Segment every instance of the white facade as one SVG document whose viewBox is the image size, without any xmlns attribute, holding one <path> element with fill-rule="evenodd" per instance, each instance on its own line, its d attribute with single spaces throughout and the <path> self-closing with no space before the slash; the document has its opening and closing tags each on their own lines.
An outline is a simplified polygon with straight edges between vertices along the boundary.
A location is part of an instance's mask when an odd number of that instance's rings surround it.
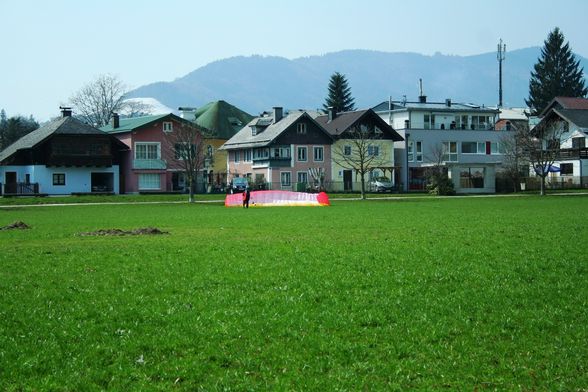
<svg viewBox="0 0 588 392">
<path fill-rule="evenodd" d="M 102 181 L 105 177 L 109 182 L 112 181 L 112 190 L 115 194 L 119 194 L 119 166 L 115 165 L 108 167 L 47 167 L 44 165 L 30 165 L 26 166 L 0 166 L 0 181 L 3 187 L 6 182 L 7 173 L 16 173 L 16 182 L 21 183 L 39 183 L 39 193 L 51 195 L 65 195 L 75 193 L 89 193 L 93 191 L 92 186 L 93 174 L 102 174 Z M 96 187 L 96 179 L 94 179 L 94 187 Z"/>
<path fill-rule="evenodd" d="M 509 131 L 495 131 L 494 126 L 498 115 L 498 110 L 467 104 L 451 103 L 450 99 L 443 103 L 428 103 L 424 99 L 418 102 L 385 102 L 373 109 L 398 132 L 406 140 L 395 143 L 396 166 L 402 167 L 401 181 L 405 190 L 424 190 L 424 173 L 427 167 L 442 162 L 454 184 L 454 189 L 459 193 L 495 193 L 496 172 L 503 159 L 503 141 Z"/>
</svg>

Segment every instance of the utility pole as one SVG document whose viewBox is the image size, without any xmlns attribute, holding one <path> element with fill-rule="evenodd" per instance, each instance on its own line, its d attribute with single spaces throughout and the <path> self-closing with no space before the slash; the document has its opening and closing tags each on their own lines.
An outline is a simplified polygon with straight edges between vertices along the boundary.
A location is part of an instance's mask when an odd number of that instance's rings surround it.
<svg viewBox="0 0 588 392">
<path fill-rule="evenodd" d="M 503 42 L 501 38 L 498 45 L 497 55 L 497 59 L 499 63 L 499 97 L 498 108 L 502 108 L 503 104 L 503 100 L 502 77 L 502 62 L 503 62 L 505 58 L 506 46 Z"/>
</svg>

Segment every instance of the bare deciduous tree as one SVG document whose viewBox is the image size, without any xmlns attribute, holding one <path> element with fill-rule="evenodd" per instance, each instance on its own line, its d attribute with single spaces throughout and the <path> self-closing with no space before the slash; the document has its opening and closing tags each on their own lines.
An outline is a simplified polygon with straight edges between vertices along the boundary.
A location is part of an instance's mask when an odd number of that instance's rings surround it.
<svg viewBox="0 0 588 392">
<path fill-rule="evenodd" d="M 520 127 L 524 127 L 528 128 L 528 125 L 517 125 L 513 131 L 506 131 L 500 142 L 504 151 L 503 158 L 500 168 L 501 173 L 513 183 L 513 191 L 517 192 L 517 186 L 521 181 L 523 176 L 522 173 L 529 170 L 529 163 L 528 158 L 523 149 L 524 143 L 520 142 L 521 133 L 519 130 Z"/>
<path fill-rule="evenodd" d="M 194 189 L 197 181 L 198 175 L 204 167 L 206 158 L 206 152 L 204 148 L 204 137 L 203 130 L 195 124 L 185 121 L 174 126 L 173 130 L 165 133 L 165 140 L 166 156 L 170 158 L 168 162 L 168 167 L 182 172 L 185 176 L 188 188 L 190 203 L 194 202 Z"/>
<path fill-rule="evenodd" d="M 427 188 L 431 194 L 440 195 L 454 195 L 455 192 L 452 180 L 448 176 L 447 169 L 443 163 L 449 160 L 448 154 L 450 153 L 445 145 L 440 143 L 434 145 L 430 148 L 429 153 L 426 158 L 430 165 L 426 167 L 425 173 L 427 178 Z"/>
<path fill-rule="evenodd" d="M 530 163 L 532 168 L 540 179 L 540 195 L 545 195 L 545 182 L 546 178 L 553 169 L 553 165 L 560 153 L 560 144 L 566 131 L 565 129 L 559 122 L 545 118 L 538 125 L 531 129 L 528 127 L 520 127 L 517 131 L 516 139 L 525 158 Z"/>
<path fill-rule="evenodd" d="M 358 125 L 346 131 L 342 138 L 346 141 L 344 145 L 340 143 L 333 150 L 333 158 L 334 162 L 343 168 L 353 170 L 360 177 L 361 187 L 361 198 L 365 200 L 365 176 L 373 170 L 386 164 L 385 157 L 379 150 L 381 145 L 375 141 L 382 139 L 381 132 L 378 132 L 374 126 L 362 125 Z"/>
<path fill-rule="evenodd" d="M 118 77 L 107 74 L 98 76 L 96 79 L 83 87 L 69 99 L 75 108 L 76 112 L 87 122 L 97 127 L 105 126 L 109 122 L 113 112 L 118 112 L 122 109 L 124 97 L 127 92 L 126 87 Z"/>
<path fill-rule="evenodd" d="M 153 111 L 153 105 L 148 104 L 136 99 L 128 99 L 124 100 L 121 106 L 122 114 L 129 118 L 136 117 L 145 116 L 151 114 Z"/>
</svg>

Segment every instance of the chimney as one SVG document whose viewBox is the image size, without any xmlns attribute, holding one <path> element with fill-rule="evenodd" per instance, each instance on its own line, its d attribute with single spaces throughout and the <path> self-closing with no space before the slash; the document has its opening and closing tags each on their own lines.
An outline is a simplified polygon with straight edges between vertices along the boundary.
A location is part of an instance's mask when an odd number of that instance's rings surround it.
<svg viewBox="0 0 588 392">
<path fill-rule="evenodd" d="M 178 109 L 180 112 L 180 117 L 189 121 L 194 121 L 196 118 L 196 112 L 197 108 L 195 107 L 179 107 Z"/>
<path fill-rule="evenodd" d="M 72 115 L 72 108 L 70 107 L 64 107 L 60 106 L 60 108 L 62 115 L 63 118 L 67 117 L 71 117 Z"/>
<path fill-rule="evenodd" d="M 445 100 L 445 103 L 447 107 L 451 107 L 452 101 L 451 103 L 451 98 L 450 100 L 449 98 Z"/>
<path fill-rule="evenodd" d="M 420 77 L 419 82 L 419 89 L 420 93 L 419 98 L 419 103 L 426 103 L 426 95 L 423 94 L 423 89 L 422 80 Z"/>
<path fill-rule="evenodd" d="M 328 108 L 328 121 L 330 122 L 334 120 L 337 116 L 336 110 L 334 107 L 330 106 Z"/>
<path fill-rule="evenodd" d="M 280 121 L 282 119 L 283 115 L 283 108 L 281 107 L 273 107 L 273 111 L 274 123 L 276 123 Z"/>
<path fill-rule="evenodd" d="M 119 128 L 120 124 L 119 121 L 119 117 L 118 113 L 113 112 L 112 115 L 111 120 L 111 124 L 113 128 L 114 129 Z"/>
<path fill-rule="evenodd" d="M 410 122 L 408 119 L 404 121 L 405 130 L 406 129 L 410 129 Z"/>
</svg>

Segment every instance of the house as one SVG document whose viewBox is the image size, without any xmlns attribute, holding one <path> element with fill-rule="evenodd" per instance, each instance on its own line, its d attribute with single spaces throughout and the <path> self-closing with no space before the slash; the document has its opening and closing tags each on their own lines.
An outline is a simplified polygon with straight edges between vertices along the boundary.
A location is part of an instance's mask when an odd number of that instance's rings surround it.
<svg viewBox="0 0 588 392">
<path fill-rule="evenodd" d="M 120 173 L 119 167 L 122 156 L 129 149 L 125 145 L 106 133 L 71 116 L 73 112 L 68 108 L 62 108 L 62 117 L 46 124 L 21 138 L 0 153 L 0 181 L 2 181 L 2 191 L 4 195 L 39 194 L 58 195 L 76 193 L 119 193 Z"/>
<path fill-rule="evenodd" d="M 292 112 L 284 116 L 283 107 L 274 107 L 272 112 L 253 119 L 234 136 L 227 141 L 221 148 L 227 151 L 227 170 L 229 182 L 235 177 L 246 177 L 259 188 L 265 186 L 273 189 L 296 190 L 304 190 L 308 184 L 312 182 L 309 173 L 321 173 L 321 181 L 331 181 L 330 161 L 331 163 L 330 149 L 333 139 L 312 117 L 309 113 L 302 111 Z"/>
<path fill-rule="evenodd" d="M 193 126 L 193 123 L 171 113 L 166 114 L 127 118 L 121 118 L 115 113 L 109 124 L 101 128 L 102 131 L 114 136 L 128 147 L 128 152 L 122 157 L 121 168 L 123 179 L 121 187 L 121 193 L 156 192 L 182 192 L 186 190 L 187 184 L 184 171 L 179 161 L 177 147 L 174 143 L 174 133 L 184 126 Z M 197 191 L 203 192 L 202 172 L 197 185 Z"/>
<path fill-rule="evenodd" d="M 404 139 L 387 123 L 371 109 L 336 113 L 334 109 L 329 109 L 328 114 L 318 116 L 314 119 L 333 137 L 334 143 L 331 147 L 331 156 L 332 190 L 339 191 L 360 190 L 360 176 L 358 168 L 362 166 L 368 170 L 368 180 L 382 176 L 389 176 L 394 182 L 400 170 L 394 163 L 394 142 L 400 142 Z"/>
<path fill-rule="evenodd" d="M 501 143 L 508 131 L 495 131 L 495 124 L 498 113 L 497 109 L 465 103 L 455 103 L 448 99 L 443 102 L 428 102 L 427 97 L 421 94 L 417 102 L 401 101 L 386 101 L 374 107 L 374 111 L 393 127 L 405 140 L 395 144 L 396 156 L 396 166 L 402 166 L 402 181 L 405 190 L 424 190 L 426 183 L 426 168 L 436 164 L 444 165 L 457 193 L 494 193 L 496 171 L 502 160 L 503 149 Z"/>
<path fill-rule="evenodd" d="M 179 107 L 180 117 L 192 121 L 205 130 L 206 158 L 204 170 L 206 177 L 207 189 L 212 190 L 219 190 L 223 189 L 227 183 L 227 151 L 219 148 L 254 118 L 253 116 L 222 100 L 209 103 L 199 108 Z"/>
<path fill-rule="evenodd" d="M 539 122 L 536 126 L 548 126 L 560 135 L 559 151 L 554 166 L 559 168 L 559 172 L 555 171 L 548 175 L 555 181 L 564 181 L 567 186 L 588 184 L 588 144 L 587 140 L 588 136 L 588 99 L 582 98 L 560 97 L 555 97 L 541 113 Z"/>
</svg>

